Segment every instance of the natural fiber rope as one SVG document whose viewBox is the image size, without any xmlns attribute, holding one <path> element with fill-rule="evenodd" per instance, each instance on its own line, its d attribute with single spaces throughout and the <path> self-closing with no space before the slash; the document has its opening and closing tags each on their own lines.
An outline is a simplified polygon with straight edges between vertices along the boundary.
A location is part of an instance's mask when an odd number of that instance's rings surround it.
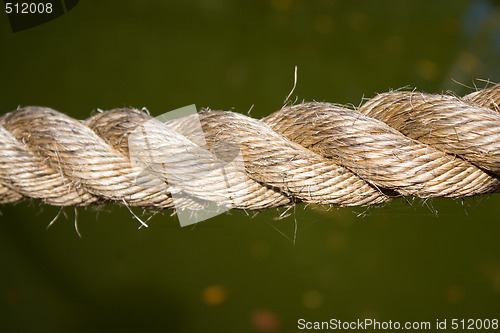
<svg viewBox="0 0 500 333">
<path fill-rule="evenodd" d="M 498 192 L 500 188 L 500 84 L 460 98 L 448 95 L 434 95 L 417 92 L 398 91 L 381 94 L 369 100 L 356 110 L 328 103 L 304 103 L 285 107 L 260 121 L 234 112 L 204 110 L 198 114 L 208 146 L 213 147 L 222 142 L 230 142 L 239 145 L 248 179 L 231 187 L 232 207 L 243 209 L 260 209 L 303 202 L 348 206 L 369 205 L 385 202 L 399 196 L 457 198 Z M 132 206 L 172 208 L 174 203 L 169 192 L 158 188 L 137 185 L 137 180 L 143 170 L 132 164 L 129 156 L 128 137 L 136 128 L 152 119 L 147 113 L 133 109 L 116 109 L 99 113 L 84 121 L 78 121 L 54 110 L 42 107 L 24 107 L 0 117 L 0 203 L 8 203 L 34 197 L 52 205 L 65 206 L 114 201 Z M 151 151 L 170 159 L 173 165 L 186 165 L 185 170 L 207 170 L 211 165 L 192 154 L 184 154 L 181 147 L 163 139 L 168 136 L 160 123 L 149 143 Z M 225 189 L 222 183 L 209 179 L 202 184 L 184 189 L 190 196 L 175 204 L 191 209 L 203 208 L 202 200 Z M 180 118 L 171 125 L 187 136 L 193 128 L 188 118 Z M 171 140 L 185 142 L 197 149 L 196 145 L 185 138 L 171 136 Z"/>
</svg>

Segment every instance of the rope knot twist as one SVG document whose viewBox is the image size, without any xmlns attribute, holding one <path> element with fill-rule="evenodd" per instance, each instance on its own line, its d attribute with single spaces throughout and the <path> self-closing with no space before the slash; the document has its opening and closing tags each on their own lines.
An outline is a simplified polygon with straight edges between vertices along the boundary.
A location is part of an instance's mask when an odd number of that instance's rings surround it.
<svg viewBox="0 0 500 333">
<path fill-rule="evenodd" d="M 225 175 L 231 185 L 231 206 L 240 209 L 261 209 L 303 202 L 343 206 L 376 205 L 402 196 L 458 198 L 498 192 L 500 188 L 500 84 L 461 97 L 429 94 L 412 91 L 396 91 L 380 94 L 355 109 L 328 103 L 313 102 L 287 106 L 260 120 L 229 111 L 204 110 L 197 114 L 209 152 L 209 159 L 227 165 L 241 152 L 245 176 L 237 177 L 235 172 Z M 131 162 L 129 138 L 134 131 L 150 121 L 153 117 L 136 109 L 122 108 L 102 112 L 80 122 L 50 108 L 30 106 L 17 109 L 0 117 L 0 203 L 10 203 L 29 198 L 39 199 L 48 204 L 61 206 L 84 205 L 113 201 L 132 206 L 174 208 L 172 194 L 174 179 L 165 175 L 179 164 L 182 177 L 192 169 L 208 172 L 211 164 L 195 154 L 186 154 L 186 147 L 197 150 L 192 117 L 180 118 L 167 125 L 185 136 L 168 135 L 161 123 L 153 126 L 153 135 L 147 139 L 148 146 L 138 148 L 161 155 L 167 160 L 155 177 L 162 185 L 142 186 L 137 182 L 145 171 Z M 205 199 L 224 190 L 224 184 L 213 180 L 182 187 L 186 195 L 174 206 L 192 209 L 203 209 Z"/>
</svg>

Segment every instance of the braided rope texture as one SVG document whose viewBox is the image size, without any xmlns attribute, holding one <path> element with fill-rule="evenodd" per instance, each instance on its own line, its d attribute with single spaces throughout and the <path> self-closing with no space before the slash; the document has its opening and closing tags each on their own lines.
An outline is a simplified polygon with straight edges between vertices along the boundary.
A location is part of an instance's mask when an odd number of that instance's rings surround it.
<svg viewBox="0 0 500 333">
<path fill-rule="evenodd" d="M 435 95 L 412 91 L 396 91 L 380 94 L 355 109 L 328 103 L 313 102 L 287 106 L 261 120 L 226 111 L 202 110 L 198 115 L 208 147 L 212 147 L 221 141 L 237 144 L 243 157 L 246 179 L 234 186 L 232 207 L 242 209 L 261 209 L 304 202 L 341 206 L 361 206 L 383 203 L 401 196 L 458 198 L 498 192 L 500 188 L 500 85 L 495 85 L 465 96 Z M 139 126 L 152 119 L 147 113 L 134 109 L 115 109 L 99 113 L 81 122 L 49 108 L 29 106 L 18 109 L 0 117 L 0 203 L 10 203 L 29 198 L 39 199 L 48 204 L 60 206 L 80 206 L 114 201 L 125 205 L 157 208 L 161 209 L 179 207 L 169 192 L 158 188 L 137 185 L 137 179 L 143 170 L 131 163 L 127 137 Z M 198 201 L 217 191 L 220 184 L 213 182 L 192 191 L 180 205 L 188 208 L 203 207 Z M 200 163 L 174 145 L 170 149 L 167 141 L 161 149 L 177 163 L 189 165 Z M 173 125 L 189 133 L 189 121 L 180 117 Z"/>
</svg>

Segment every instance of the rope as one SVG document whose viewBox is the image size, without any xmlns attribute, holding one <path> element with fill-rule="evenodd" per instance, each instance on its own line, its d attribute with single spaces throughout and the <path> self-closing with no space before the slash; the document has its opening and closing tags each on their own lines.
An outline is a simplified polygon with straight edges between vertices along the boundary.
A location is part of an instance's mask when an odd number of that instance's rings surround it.
<svg viewBox="0 0 500 333">
<path fill-rule="evenodd" d="M 460 97 L 446 95 L 433 95 L 419 92 L 395 91 L 381 94 L 369 100 L 356 110 L 333 104 L 314 102 L 287 106 L 261 120 L 226 111 L 203 110 L 197 115 L 211 153 L 211 161 L 217 160 L 213 148 L 220 143 L 229 142 L 239 147 L 244 163 L 245 178 L 239 178 L 229 171 L 227 175 L 231 182 L 231 207 L 242 209 L 261 209 L 304 202 L 343 206 L 356 206 L 382 203 L 401 196 L 458 198 L 498 192 L 500 188 L 500 84 Z M 151 122 L 152 116 L 135 109 L 115 109 L 99 113 L 86 120 L 78 121 L 49 108 L 30 106 L 17 109 L 0 118 L 0 203 L 10 203 L 30 198 L 40 199 L 47 204 L 61 206 L 79 206 L 113 201 L 131 206 L 202 209 L 204 200 L 228 189 L 225 184 L 210 178 L 202 183 L 184 187 L 185 196 L 175 203 L 166 186 L 174 181 L 163 173 L 152 178 L 161 178 L 163 187 L 140 185 L 137 180 L 145 176 L 144 169 L 131 162 L 128 137 L 143 124 L 153 124 L 153 135 L 148 137 L 144 151 L 167 158 L 167 165 L 180 165 L 183 173 L 208 171 L 213 165 L 194 154 L 187 154 L 185 149 L 202 149 L 192 140 L 195 129 L 191 117 L 181 118 L 168 125 L 184 135 L 175 135 L 162 124 Z"/>
</svg>

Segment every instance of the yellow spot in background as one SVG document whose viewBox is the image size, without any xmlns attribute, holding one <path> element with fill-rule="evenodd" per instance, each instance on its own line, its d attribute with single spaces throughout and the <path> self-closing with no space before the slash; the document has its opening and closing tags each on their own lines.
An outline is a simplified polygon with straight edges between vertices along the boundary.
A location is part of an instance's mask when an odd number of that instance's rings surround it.
<svg viewBox="0 0 500 333">
<path fill-rule="evenodd" d="M 315 18 L 313 23 L 315 30 L 322 34 L 326 35 L 331 34 L 334 28 L 334 22 L 332 18 L 328 15 L 323 14 L 319 15 Z"/>
<path fill-rule="evenodd" d="M 445 293 L 445 297 L 448 303 L 455 304 L 457 304 L 462 303 L 465 297 L 465 293 L 464 288 L 460 285 L 459 285 L 453 284 L 455 285 L 451 285 L 446 289 Z"/>
<path fill-rule="evenodd" d="M 208 287 L 207 287 L 203 290 L 202 297 L 204 302 L 208 305 L 214 306 L 223 303 L 227 298 L 227 292 L 225 288 L 223 286 L 219 285 L 213 285 Z"/>
<path fill-rule="evenodd" d="M 422 78 L 428 81 L 433 81 L 437 79 L 439 75 L 439 69 L 438 65 L 434 62 L 426 59 L 421 59 L 416 63 L 415 68 L 416 73 Z"/>
<path fill-rule="evenodd" d="M 230 85 L 232 87 L 242 87 L 246 81 L 248 77 L 247 71 L 246 67 L 240 64 L 228 64 L 228 65 L 225 71 L 225 76 L 226 80 Z"/>
<path fill-rule="evenodd" d="M 306 56 L 310 56 L 317 55 L 318 53 L 318 49 L 319 47 L 316 40 L 312 38 L 306 38 L 299 39 L 297 45 L 301 53 Z"/>
<path fill-rule="evenodd" d="M 302 296 L 302 302 L 305 307 L 309 309 L 316 309 L 320 308 L 323 304 L 324 300 L 323 295 L 318 291 L 314 290 L 310 290 L 305 292 Z"/>
<path fill-rule="evenodd" d="M 498 293 L 500 293 L 500 273 L 496 275 L 493 279 L 493 289 Z"/>
<path fill-rule="evenodd" d="M 377 312 L 370 308 L 366 308 L 366 309 L 361 310 L 359 316 L 361 318 L 369 318 L 379 320 L 379 316 Z"/>
<path fill-rule="evenodd" d="M 264 309 L 259 309 L 254 311 L 251 315 L 251 321 L 252 325 L 258 330 L 262 332 L 275 332 L 279 329 L 281 325 L 281 321 L 278 315 L 274 312 L 270 310 Z"/>
<path fill-rule="evenodd" d="M 498 293 L 500 293 L 500 262 L 495 260 L 487 259 L 482 261 L 479 267 L 479 269 L 483 276 L 484 276 L 489 280 L 491 281 L 491 286 L 494 291 Z"/>
<path fill-rule="evenodd" d="M 474 76 L 478 76 L 479 74 L 484 72 L 484 67 L 482 63 L 477 57 L 472 54 L 468 52 L 461 52 L 458 57 L 457 62 L 460 69 L 469 75 Z"/>
<path fill-rule="evenodd" d="M 443 19 L 441 23 L 442 27 L 444 33 L 446 33 L 450 35 L 455 35 L 459 33 L 460 27 L 460 22 L 457 18 L 452 16 L 448 16 Z"/>
<path fill-rule="evenodd" d="M 349 14 L 348 18 L 348 22 L 351 29 L 357 32 L 363 32 L 367 31 L 370 25 L 370 23 L 369 19 L 365 13 L 359 12 L 353 12 Z"/>
<path fill-rule="evenodd" d="M 384 48 L 386 52 L 390 55 L 396 56 L 401 54 L 404 48 L 405 43 L 404 39 L 400 36 L 396 35 L 391 35 L 386 38 L 384 42 Z"/>
<path fill-rule="evenodd" d="M 21 304 L 21 298 L 19 292 L 15 289 L 7 289 L 5 295 L 5 301 L 7 305 L 12 306 L 17 306 Z"/>
<path fill-rule="evenodd" d="M 326 245 L 327 249 L 334 253 L 340 253 L 344 252 L 347 248 L 349 243 L 347 237 L 344 233 L 340 232 L 336 232 L 328 235 L 327 234 L 326 241 Z"/>
<path fill-rule="evenodd" d="M 251 245 L 250 252 L 252 258 L 256 260 L 264 260 L 268 258 L 270 254 L 270 249 L 269 244 L 263 241 L 256 241 Z"/>
<path fill-rule="evenodd" d="M 271 5 L 275 10 L 280 11 L 286 11 L 290 10 L 293 4 L 293 1 L 291 0 L 271 0 Z"/>
</svg>

